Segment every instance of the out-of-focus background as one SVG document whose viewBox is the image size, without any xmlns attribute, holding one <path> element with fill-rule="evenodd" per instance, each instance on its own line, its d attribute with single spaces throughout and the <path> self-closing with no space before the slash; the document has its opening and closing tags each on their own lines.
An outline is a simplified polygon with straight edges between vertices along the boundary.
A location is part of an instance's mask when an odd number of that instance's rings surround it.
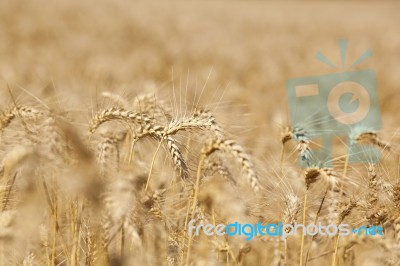
<svg viewBox="0 0 400 266">
<path fill-rule="evenodd" d="M 339 248 L 340 261 L 353 261 L 347 265 L 379 265 L 393 252 L 394 263 L 398 259 L 399 189 L 398 146 L 400 83 L 399 1 L 167 1 L 89 0 L 19 1 L 1 0 L 0 5 L 0 90 L 1 130 L 5 131 L 0 149 L 3 155 L 25 155 L 32 159 L 24 164 L 21 156 L 3 177 L 2 197 L 12 200 L 3 204 L 0 226 L 12 228 L 24 246 L 15 241 L 13 245 L 0 241 L 0 264 L 6 259 L 19 262 L 36 257 L 49 265 L 65 265 L 86 260 L 86 265 L 102 260 L 107 265 L 121 265 L 109 258 L 103 259 L 107 245 L 114 241 L 122 246 L 116 257 L 125 262 L 124 251 L 125 227 L 113 221 L 122 240 L 100 241 L 102 231 L 89 223 L 102 217 L 85 213 L 86 192 L 70 193 L 63 190 L 69 182 L 96 195 L 97 169 L 92 164 L 78 139 L 89 134 L 88 122 L 93 112 L 110 107 L 110 103 L 99 96 L 105 91 L 116 93 L 129 102 L 142 93 L 153 93 L 170 105 L 173 117 L 181 118 L 198 103 L 211 109 L 221 124 L 244 148 L 234 150 L 243 168 L 250 174 L 257 173 L 263 188 L 260 195 L 235 186 L 229 187 L 217 178 L 202 187 L 198 201 L 193 203 L 205 208 L 205 218 L 214 219 L 214 206 L 222 206 L 215 216 L 225 222 L 224 210 L 229 218 L 236 219 L 239 212 L 257 222 L 279 221 L 286 215 L 289 222 L 300 221 L 305 206 L 304 221 L 314 221 L 325 198 L 322 187 L 312 188 L 307 202 L 304 172 L 297 164 L 296 142 L 285 152 L 280 137 L 283 126 L 289 123 L 286 90 L 286 79 L 335 73 L 349 70 L 349 66 L 370 48 L 374 55 L 352 70 L 376 69 L 383 130 L 378 134 L 392 146 L 379 143 L 385 160 L 377 168 L 378 178 L 372 165 L 364 164 L 350 173 L 341 159 L 337 175 L 332 174 L 328 183 L 332 194 L 328 214 L 342 215 L 347 208 L 366 207 L 345 220 L 353 226 L 385 223 L 387 229 L 395 221 L 389 237 L 383 240 L 342 238 L 336 243 L 333 238 L 323 239 L 329 244 L 324 246 L 316 239 L 306 238 L 306 246 L 300 248 L 300 236 L 294 237 L 287 242 L 259 239 L 251 244 L 242 245 L 236 238 L 223 241 L 224 246 L 212 245 L 199 236 L 196 249 L 189 260 L 190 242 L 185 228 L 192 194 L 190 188 L 194 183 L 200 149 L 204 143 L 192 141 L 190 135 L 175 146 L 168 142 L 175 164 L 180 162 L 176 155 L 188 157 L 191 178 L 179 182 L 182 191 L 177 192 L 174 175 L 161 156 L 156 160 L 150 192 L 136 185 L 134 194 L 123 185 L 116 190 L 125 192 L 110 209 L 128 221 L 131 209 L 138 212 L 138 221 L 130 237 L 143 244 L 144 251 L 129 248 L 134 262 L 140 257 L 141 265 L 166 264 L 166 254 L 178 262 L 208 258 L 203 265 L 220 260 L 231 266 L 230 258 L 244 265 L 264 264 L 273 260 L 298 265 L 300 249 L 305 254 L 311 250 L 309 262 L 313 265 L 332 264 Z M 139 166 L 128 175 L 150 178 L 148 163 L 155 152 L 151 149 L 132 151 L 129 141 L 113 143 L 125 147 L 122 163 L 130 166 L 133 153 Z M 18 124 L 19 109 L 12 110 L 14 102 L 50 112 L 44 121 L 55 128 L 50 130 L 38 123 L 31 131 L 24 123 Z M 79 157 L 61 161 L 61 168 L 46 157 L 38 157 L 42 147 L 54 148 L 60 139 L 66 154 L 71 135 Z M 43 181 L 53 185 L 49 194 L 55 199 L 46 201 L 44 192 L 33 201 L 29 184 L 37 182 L 41 162 L 45 162 Z M 347 39 L 348 45 L 344 68 L 332 68 L 315 59 L 318 50 L 338 66 L 342 65 L 338 39 Z M 24 203 L 34 202 L 33 216 L 6 223 L 6 210 L 15 215 L 24 214 Z M 39 234 L 32 217 L 40 221 L 42 238 L 27 237 L 22 229 Z M 61 121 L 65 116 L 74 128 L 67 130 L 63 123 L 57 129 L 55 121 Z M 37 128 L 54 133 L 50 142 Z M 344 186 L 343 195 L 334 189 L 340 180 Z M 77 173 L 68 169 L 82 158 Z M 234 170 L 234 179 L 245 179 L 242 172 Z M 168 192 L 160 196 L 156 190 L 165 186 Z M 225 158 L 224 163 L 229 167 L 237 163 Z M 28 148 L 13 150 L 26 142 L 30 143 Z M 36 132 L 36 138 L 17 138 Z M 113 179 L 125 180 L 111 170 Z M 82 181 L 85 174 L 92 178 L 87 184 Z M 250 163 L 245 151 L 252 156 L 255 167 Z M 297 207 L 290 211 L 290 198 Z M 318 168 L 319 177 L 327 174 Z M 353 250 L 355 243 L 365 245 Z M 130 209 L 126 205 L 127 201 L 135 206 Z M 57 218 L 57 196 L 60 209 Z M 60 178 L 64 169 L 67 178 Z M 112 235 L 105 227 L 106 236 Z M 159 208 L 153 203 L 161 201 Z M 109 151 L 107 146 L 100 153 Z M 97 134 L 97 138 L 108 137 Z"/>
<path fill-rule="evenodd" d="M 94 90 L 140 91 L 152 86 L 171 93 L 174 82 L 177 88 L 188 88 L 189 93 L 199 92 L 204 85 L 206 93 L 212 96 L 214 91 L 218 90 L 217 96 L 210 100 L 215 103 L 223 94 L 223 102 L 229 102 L 237 106 L 244 104 L 246 113 L 252 114 L 244 119 L 254 127 L 253 135 L 262 136 L 261 124 L 287 123 L 287 101 L 285 87 L 288 78 L 339 72 L 344 69 L 333 69 L 316 60 L 313 55 L 320 50 L 335 64 L 340 65 L 340 55 L 337 39 L 344 38 L 348 40 L 348 52 L 344 71 L 367 49 L 373 50 L 373 56 L 360 65 L 356 69 L 374 68 L 377 72 L 379 93 L 384 125 L 389 128 L 398 125 L 399 120 L 393 113 L 398 107 L 400 77 L 398 63 L 400 55 L 400 38 L 398 34 L 400 3 L 381 1 L 354 2 L 330 1 L 162 1 L 138 2 L 134 1 L 1 1 L 0 6 L 0 95 L 5 96 L 7 86 L 21 86 L 28 90 L 39 92 L 51 84 L 71 101 L 88 101 Z"/>
</svg>

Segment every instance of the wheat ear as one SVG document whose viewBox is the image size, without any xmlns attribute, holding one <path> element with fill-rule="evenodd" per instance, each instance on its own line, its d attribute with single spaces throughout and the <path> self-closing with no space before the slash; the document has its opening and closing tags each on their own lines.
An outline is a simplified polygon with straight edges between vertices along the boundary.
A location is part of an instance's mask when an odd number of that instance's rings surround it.
<svg viewBox="0 0 400 266">
<path fill-rule="evenodd" d="M 359 134 L 355 137 L 356 142 L 361 143 L 369 143 L 378 147 L 389 151 L 391 150 L 391 146 L 388 142 L 381 140 L 378 136 L 376 132 L 372 131 L 366 131 Z"/>
<path fill-rule="evenodd" d="M 124 121 L 128 123 L 133 123 L 140 126 L 138 130 L 139 132 L 136 137 L 135 141 L 146 136 L 150 136 L 154 137 L 161 142 L 165 141 L 168 147 L 168 151 L 172 157 L 174 163 L 176 167 L 184 178 L 188 177 L 188 172 L 185 160 L 184 159 L 180 150 L 176 144 L 176 140 L 168 134 L 165 131 L 164 127 L 154 125 L 154 120 L 142 113 L 136 113 L 131 111 L 127 111 L 123 109 L 113 107 L 109 109 L 104 110 L 94 116 L 91 122 L 90 128 L 90 132 L 93 134 L 100 125 L 108 121 L 115 120 L 120 120 Z"/>
<path fill-rule="evenodd" d="M 146 124 L 152 124 L 152 119 L 142 113 L 137 113 L 132 111 L 128 111 L 122 108 L 112 107 L 113 108 L 106 109 L 96 114 L 92 119 L 90 123 L 90 133 L 93 134 L 97 129 L 101 125 L 106 122 L 116 120 L 121 120 L 127 122 L 141 125 Z"/>
<path fill-rule="evenodd" d="M 19 105 L 5 112 L 3 112 L 0 116 L 0 137 L 4 129 L 8 127 L 13 120 L 17 117 L 26 118 L 37 118 L 43 115 L 43 112 L 40 111 L 34 108 Z"/>
<path fill-rule="evenodd" d="M 107 133 L 101 135 L 102 138 L 98 145 L 98 150 L 97 163 L 99 164 L 100 168 L 100 174 L 104 176 L 106 173 L 106 169 L 110 169 L 111 165 L 107 164 L 110 162 L 110 156 L 112 156 L 112 152 L 114 151 L 115 152 L 114 163 L 116 163 L 116 169 L 118 173 L 118 167 L 120 156 L 119 145 L 121 141 L 125 138 L 126 134 L 125 132 L 114 134 L 107 132 Z"/>
<path fill-rule="evenodd" d="M 208 145 L 205 146 L 202 153 L 209 156 L 216 151 L 221 151 L 233 155 L 240 164 L 243 171 L 246 175 L 246 179 L 255 192 L 258 192 L 260 189 L 260 185 L 259 180 L 256 174 L 255 169 L 250 159 L 249 155 L 245 153 L 243 148 L 233 140 L 216 139 L 211 141 Z"/>
</svg>

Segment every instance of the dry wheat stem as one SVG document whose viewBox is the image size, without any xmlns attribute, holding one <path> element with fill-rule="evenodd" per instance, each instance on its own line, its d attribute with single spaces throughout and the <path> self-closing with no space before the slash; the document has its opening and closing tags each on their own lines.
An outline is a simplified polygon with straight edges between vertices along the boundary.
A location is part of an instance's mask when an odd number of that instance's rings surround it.
<svg viewBox="0 0 400 266">
<path fill-rule="evenodd" d="M 323 197 L 319 206 L 319 208 L 316 215 L 314 220 L 314 224 L 317 224 L 319 217 L 320 214 L 322 210 L 323 205 L 325 201 L 328 191 L 329 188 L 328 188 L 325 193 Z M 310 253 L 312 244 L 314 240 L 315 236 L 316 235 L 312 235 L 310 238 L 310 242 L 308 248 L 306 256 L 305 263 L 304 265 L 308 265 L 307 264 L 309 260 Z"/>
<path fill-rule="evenodd" d="M 305 225 L 306 223 L 306 208 L 307 204 L 308 188 L 305 192 L 304 196 L 303 205 L 303 217 L 302 224 Z M 303 231 L 302 234 L 301 238 L 300 253 L 300 260 L 299 265 L 302 266 L 303 266 L 303 257 L 304 247 L 305 235 Z"/>
<path fill-rule="evenodd" d="M 155 162 L 156 157 L 160 148 L 162 144 L 162 141 L 160 141 L 153 156 L 150 167 L 148 176 L 145 187 L 145 191 L 146 193 L 149 185 L 149 184 L 152 172 L 153 167 Z"/>
</svg>

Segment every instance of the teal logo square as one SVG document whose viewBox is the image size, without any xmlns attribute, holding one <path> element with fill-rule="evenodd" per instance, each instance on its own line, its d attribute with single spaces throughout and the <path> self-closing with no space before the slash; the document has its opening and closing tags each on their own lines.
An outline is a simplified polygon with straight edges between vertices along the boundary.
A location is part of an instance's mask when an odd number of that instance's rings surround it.
<svg viewBox="0 0 400 266">
<path fill-rule="evenodd" d="M 352 138 L 355 132 L 364 130 L 375 131 L 382 128 L 382 124 L 379 105 L 376 76 L 375 70 L 367 69 L 358 71 L 344 72 L 308 77 L 287 79 L 287 93 L 291 127 L 302 134 L 294 134 L 298 141 L 302 138 L 306 140 L 321 139 L 322 143 L 319 150 L 309 151 L 309 154 L 303 154 L 300 158 L 301 165 L 306 167 L 315 166 L 329 167 L 332 161 L 332 138 L 339 136 L 346 136 L 348 140 L 347 147 L 349 162 L 378 162 L 381 154 L 372 146 L 353 143 Z"/>
</svg>

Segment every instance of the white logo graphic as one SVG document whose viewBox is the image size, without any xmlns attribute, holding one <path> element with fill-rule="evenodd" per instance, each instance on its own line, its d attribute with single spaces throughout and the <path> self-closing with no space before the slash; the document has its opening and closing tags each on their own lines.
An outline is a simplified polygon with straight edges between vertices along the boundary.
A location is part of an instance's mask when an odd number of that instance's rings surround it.
<svg viewBox="0 0 400 266">
<path fill-rule="evenodd" d="M 330 92 L 328 98 L 328 105 L 327 105 L 329 112 L 335 120 L 343 124 L 354 124 L 359 122 L 363 120 L 367 115 L 369 111 L 370 107 L 370 97 L 366 89 L 356 82 L 347 81 L 337 84 Z M 341 108 L 339 104 L 340 97 L 345 93 L 349 93 L 353 94 L 351 102 L 359 100 L 359 106 L 354 112 L 350 113 L 344 112 Z"/>
</svg>

